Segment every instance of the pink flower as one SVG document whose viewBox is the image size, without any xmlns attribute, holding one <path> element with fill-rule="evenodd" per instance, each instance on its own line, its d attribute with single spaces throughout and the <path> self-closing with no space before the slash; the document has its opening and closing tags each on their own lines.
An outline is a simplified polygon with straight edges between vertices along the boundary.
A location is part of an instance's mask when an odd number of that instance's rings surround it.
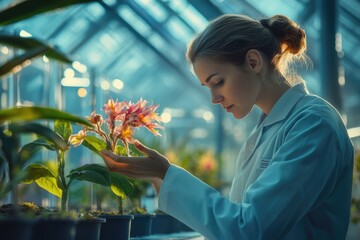
<svg viewBox="0 0 360 240">
<path fill-rule="evenodd" d="M 132 128 L 128 125 L 121 125 L 117 127 L 116 127 L 114 131 L 114 136 L 119 139 L 120 139 L 125 142 L 132 143 L 134 142 L 133 134 L 134 134 L 133 128 Z"/>
<path fill-rule="evenodd" d="M 81 129 L 78 133 L 78 134 L 71 135 L 69 138 L 70 145 L 71 144 L 75 146 L 75 147 L 81 145 L 86 136 L 86 131 L 82 130 Z"/>
<path fill-rule="evenodd" d="M 146 107 L 147 103 L 147 101 L 141 98 L 137 103 L 133 104 L 129 103 L 128 107 L 128 111 L 124 121 L 125 123 L 130 125 L 133 127 L 138 127 L 142 126 L 146 128 L 150 131 L 155 135 L 160 135 L 156 129 L 162 129 L 164 128 L 155 122 L 161 122 L 161 118 L 155 112 L 155 111 L 158 107 L 158 105 L 154 105 L 152 106 Z"/>
<path fill-rule="evenodd" d="M 95 111 L 94 111 L 92 112 L 90 117 L 88 116 L 86 116 L 86 118 L 91 124 L 100 126 L 102 125 L 104 121 L 102 115 L 98 114 L 97 115 Z"/>
<path fill-rule="evenodd" d="M 107 116 L 107 120 L 106 121 L 110 132 L 113 132 L 114 129 L 116 124 L 115 125 L 115 121 L 123 121 L 124 117 L 125 113 L 126 115 L 126 110 L 123 110 L 124 108 L 127 104 L 124 100 L 124 102 L 118 102 L 118 100 L 114 101 L 113 99 L 109 99 L 107 104 L 104 104 L 104 107 L 101 109 L 104 110 Z"/>
<path fill-rule="evenodd" d="M 107 147 L 116 153 L 116 147 L 119 140 L 123 143 L 129 153 L 128 143 L 134 143 L 134 128 L 145 127 L 155 135 L 160 136 L 158 129 L 164 129 L 160 125 L 161 119 L 155 111 L 158 107 L 158 105 L 146 106 L 148 102 L 141 98 L 137 103 L 127 102 L 126 101 L 120 102 L 117 100 L 109 99 L 102 109 L 105 110 L 107 127 L 109 131 L 107 133 L 101 128 L 104 121 L 103 117 L 95 112 L 92 112 L 90 117 L 86 117 L 89 122 L 95 127 L 92 128 L 84 127 L 84 129 L 77 134 L 71 136 L 69 142 L 75 146 L 79 146 L 83 141 L 86 135 L 86 131 L 95 132 L 106 142 Z"/>
</svg>

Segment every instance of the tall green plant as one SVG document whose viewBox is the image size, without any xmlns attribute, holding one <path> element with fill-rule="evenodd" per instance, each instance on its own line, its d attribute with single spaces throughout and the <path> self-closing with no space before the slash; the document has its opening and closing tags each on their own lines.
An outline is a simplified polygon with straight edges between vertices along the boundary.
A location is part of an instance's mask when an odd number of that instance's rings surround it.
<svg viewBox="0 0 360 240">
<path fill-rule="evenodd" d="M 18 184 L 25 179 L 27 174 L 24 170 L 24 167 L 28 161 L 42 146 L 56 148 L 65 151 L 68 147 L 67 142 L 52 130 L 47 127 L 35 122 L 35 120 L 46 119 L 62 119 L 82 124 L 88 124 L 86 120 L 65 112 L 50 108 L 34 107 L 20 107 L 0 110 L 0 172 L 1 176 L 0 189 L 0 199 L 11 191 L 12 201 L 14 205 L 18 202 L 16 189 Z M 36 134 L 39 138 L 29 145 L 27 144 L 21 147 L 21 137 L 25 134 Z"/>
<path fill-rule="evenodd" d="M 29 184 L 34 182 L 42 188 L 61 199 L 61 211 L 68 211 L 68 202 L 70 186 L 75 180 L 86 181 L 102 185 L 108 187 L 110 187 L 113 193 L 118 196 L 124 198 L 132 192 L 132 184 L 118 173 L 110 173 L 105 166 L 97 164 L 88 164 L 71 170 L 70 173 L 66 173 L 66 167 L 70 160 L 65 157 L 70 148 L 69 145 L 66 149 L 57 148 L 59 146 L 51 145 L 46 147 L 49 150 L 55 151 L 57 156 L 57 171 L 53 171 L 48 167 L 39 163 L 33 163 L 28 165 L 25 170 L 28 173 L 22 182 Z M 72 132 L 71 124 L 69 121 L 55 120 L 54 131 L 56 133 L 67 143 Z"/>
</svg>

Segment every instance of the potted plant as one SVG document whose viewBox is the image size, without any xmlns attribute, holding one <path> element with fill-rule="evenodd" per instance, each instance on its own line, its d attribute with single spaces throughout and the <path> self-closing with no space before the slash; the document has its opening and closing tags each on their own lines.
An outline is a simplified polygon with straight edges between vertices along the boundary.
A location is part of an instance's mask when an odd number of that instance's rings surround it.
<svg viewBox="0 0 360 240">
<path fill-rule="evenodd" d="M 3 198 L 9 193 L 11 194 L 11 202 L 14 209 L 14 217 L 5 216 L 5 221 L 1 222 L 0 226 L 4 228 L 2 236 L 8 236 L 17 240 L 16 234 L 22 234 L 29 239 L 31 226 L 28 226 L 24 231 L 15 230 L 9 226 L 10 222 L 20 222 L 24 226 L 24 221 L 18 208 L 17 185 L 27 178 L 28 173 L 25 167 L 26 164 L 41 146 L 46 146 L 50 143 L 60 149 L 65 150 L 68 144 L 57 134 L 48 128 L 34 121 L 41 119 L 63 119 L 84 124 L 89 124 L 83 119 L 72 115 L 52 108 L 40 107 L 20 107 L 0 110 L 0 166 L 2 178 L 0 184 L 0 197 Z M 25 134 L 36 134 L 42 138 L 37 139 L 31 143 L 26 144 L 21 147 L 21 137 Z"/>
<path fill-rule="evenodd" d="M 132 180 L 132 183 L 134 187 L 134 190 L 130 197 L 132 204 L 133 204 L 131 212 L 134 215 L 134 219 L 132 220 L 132 224 L 130 236 L 133 237 L 138 237 L 151 235 L 151 231 L 153 219 L 156 215 L 153 213 L 149 213 L 146 208 L 141 205 L 141 200 L 150 185 L 151 184 L 147 181 L 139 180 Z"/>
<path fill-rule="evenodd" d="M 90 117 L 87 117 L 88 121 L 92 124 L 92 127 L 84 126 L 78 133 L 71 136 L 69 141 L 75 146 L 83 145 L 92 151 L 98 154 L 101 150 L 106 149 L 110 150 L 116 154 L 126 155 L 130 155 L 129 143 L 134 143 L 134 129 L 141 127 L 145 128 L 152 132 L 155 135 L 160 135 L 157 129 L 164 128 L 158 124 L 162 121 L 155 111 L 159 105 L 152 105 L 147 107 L 147 101 L 141 99 L 135 103 L 125 101 L 121 102 L 117 100 L 109 99 L 102 109 L 105 111 L 106 117 L 106 121 L 104 119 L 102 115 L 95 112 L 92 112 Z M 111 230 L 110 223 L 116 217 L 107 215 L 100 215 L 108 219 L 101 231 L 101 240 L 110 239 L 114 233 L 115 229 Z M 123 199 L 118 195 L 118 214 L 124 216 L 123 205 Z M 105 121 L 108 128 L 104 128 Z M 89 133 L 93 133 L 94 135 L 86 135 Z M 129 231 L 127 238 L 131 235 Z M 111 235 L 107 235 L 109 230 Z"/>
<path fill-rule="evenodd" d="M 131 184 L 119 174 L 109 172 L 107 168 L 103 165 L 95 164 L 87 164 L 73 169 L 67 174 L 64 167 L 68 164 L 65 157 L 69 147 L 65 149 L 60 149 L 55 146 L 47 146 L 47 149 L 55 151 L 57 156 L 57 171 L 53 171 L 45 165 L 38 163 L 29 164 L 26 168 L 27 176 L 24 182 L 29 183 L 35 182 L 42 188 L 61 199 L 61 205 L 60 212 L 64 213 L 68 211 L 68 200 L 70 187 L 75 180 L 86 181 L 110 187 L 115 194 L 122 197 L 131 192 L 132 188 Z M 79 217 L 76 232 L 76 239 L 81 239 L 82 237 L 87 236 L 83 239 L 98 239 L 99 232 L 101 223 L 105 223 L 104 219 L 86 214 Z M 56 133 L 67 143 L 72 133 L 71 122 L 66 121 L 55 120 L 54 132 Z M 42 229 L 37 237 L 45 235 L 44 233 L 43 226 L 38 227 Z M 42 224 L 52 224 L 52 222 L 45 218 Z M 88 230 L 90 228 L 94 230 L 98 229 L 98 231 L 91 234 Z M 48 233 L 52 234 L 53 230 Z M 89 224 L 93 227 L 88 227 Z"/>
</svg>

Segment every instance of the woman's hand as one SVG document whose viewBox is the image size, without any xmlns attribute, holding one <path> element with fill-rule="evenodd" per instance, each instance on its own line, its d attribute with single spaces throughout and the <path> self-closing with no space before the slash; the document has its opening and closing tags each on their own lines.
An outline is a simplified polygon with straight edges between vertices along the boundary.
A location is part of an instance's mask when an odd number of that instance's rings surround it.
<svg viewBox="0 0 360 240">
<path fill-rule="evenodd" d="M 140 143 L 137 140 L 134 144 L 137 149 L 146 156 L 133 157 L 129 157 L 125 156 L 117 155 L 108 150 L 101 151 L 102 156 L 104 160 L 110 171 L 117 172 L 124 175 L 134 178 L 143 178 L 141 179 L 158 178 L 163 179 L 170 165 L 170 161 L 162 155 L 156 151 L 147 147 Z"/>
</svg>

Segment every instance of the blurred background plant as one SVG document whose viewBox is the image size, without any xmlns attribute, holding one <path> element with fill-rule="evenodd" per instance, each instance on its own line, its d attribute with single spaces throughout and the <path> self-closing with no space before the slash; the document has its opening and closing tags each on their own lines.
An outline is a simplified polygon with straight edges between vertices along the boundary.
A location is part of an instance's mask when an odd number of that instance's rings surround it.
<svg viewBox="0 0 360 240">
<path fill-rule="evenodd" d="M 223 183 L 220 177 L 220 164 L 221 160 L 219 155 L 217 157 L 213 149 L 204 147 L 200 148 L 190 148 L 185 145 L 181 144 L 165 151 L 165 156 L 173 163 L 187 170 L 194 175 L 206 183 L 213 187 L 218 189 L 222 187 Z"/>
</svg>

